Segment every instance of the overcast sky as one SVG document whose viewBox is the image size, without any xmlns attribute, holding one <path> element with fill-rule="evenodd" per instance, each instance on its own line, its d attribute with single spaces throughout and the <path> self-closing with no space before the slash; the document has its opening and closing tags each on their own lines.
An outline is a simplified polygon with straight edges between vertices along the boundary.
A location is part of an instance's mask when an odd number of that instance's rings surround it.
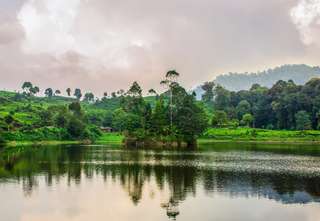
<svg viewBox="0 0 320 221">
<path fill-rule="evenodd" d="M 145 89 L 158 88 L 158 84 L 165 72 L 170 69 L 176 69 L 181 75 L 182 84 L 190 88 L 202 82 L 214 79 L 218 74 L 231 72 L 254 71 L 289 63 L 304 63 L 312 65 L 320 65 L 320 0 L 172 0 L 0 0 L 0 89 L 18 89 L 23 81 L 32 81 L 43 89 L 50 87 L 64 91 L 68 87 L 79 87 L 87 91 L 92 91 L 101 96 L 104 91 L 111 92 L 121 88 L 126 89 L 133 80 L 137 80 Z"/>
</svg>

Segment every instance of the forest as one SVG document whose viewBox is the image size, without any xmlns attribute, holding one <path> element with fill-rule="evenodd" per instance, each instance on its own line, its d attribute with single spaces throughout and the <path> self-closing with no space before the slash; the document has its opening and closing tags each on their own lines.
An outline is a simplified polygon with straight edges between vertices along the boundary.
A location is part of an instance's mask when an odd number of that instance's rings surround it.
<svg viewBox="0 0 320 221">
<path fill-rule="evenodd" d="M 214 110 L 211 124 L 215 127 L 223 127 L 245 125 L 249 127 L 270 129 L 291 130 L 306 130 L 311 129 L 318 130 L 320 126 L 320 78 L 313 78 L 304 85 L 296 85 L 292 80 L 286 81 L 281 80 L 275 83 L 271 88 L 263 87 L 258 84 L 254 84 L 249 90 L 244 90 L 236 92 L 229 91 L 221 86 L 210 82 L 205 83 L 202 88 L 205 92 L 202 97 L 202 101 L 211 109 Z"/>
<path fill-rule="evenodd" d="M 249 139 L 257 139 L 260 135 L 271 140 L 278 134 L 281 139 L 287 137 L 303 137 L 310 140 L 318 139 L 320 126 L 320 78 L 313 78 L 303 85 L 297 85 L 291 80 L 286 81 L 280 80 L 269 88 L 254 83 L 249 90 L 230 91 L 220 85 L 213 82 L 206 82 L 200 87 L 204 92 L 201 100 L 196 100 L 196 93 L 187 90 L 179 84 L 179 73 L 173 70 L 167 72 L 160 83 L 163 88 L 162 94 L 152 89 L 144 93 L 138 82 L 133 82 L 127 91 L 121 89 L 109 94 L 104 92 L 103 97 L 98 98 L 91 92 L 82 92 L 81 88 L 65 89 L 64 96 L 61 90 L 49 88 L 44 90 L 45 97 L 39 96 L 40 88 L 30 82 L 24 82 L 19 93 L 4 91 L 0 91 L 0 143 L 10 142 L 37 141 L 74 141 L 93 142 L 110 138 L 105 129 L 117 133 L 116 139 L 123 139 L 124 144 L 131 146 L 166 145 L 196 147 L 198 138 L 225 139 L 225 137 L 239 139 L 245 137 Z"/>
</svg>

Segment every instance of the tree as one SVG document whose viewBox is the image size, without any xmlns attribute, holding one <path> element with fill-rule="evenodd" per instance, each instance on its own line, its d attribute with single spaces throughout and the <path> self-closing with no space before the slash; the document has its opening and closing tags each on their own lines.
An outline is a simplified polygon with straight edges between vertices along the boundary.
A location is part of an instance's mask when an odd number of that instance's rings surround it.
<svg viewBox="0 0 320 221">
<path fill-rule="evenodd" d="M 39 93 L 40 90 L 38 86 L 32 86 L 34 85 L 30 82 L 24 82 L 22 86 L 23 91 L 24 89 L 24 94 L 26 94 L 28 96 L 34 95 L 38 93 Z"/>
<path fill-rule="evenodd" d="M 215 88 L 214 92 L 215 94 L 215 100 L 214 105 L 216 110 L 227 110 L 230 106 L 231 97 L 231 93 L 227 90 L 221 86 L 219 85 L 218 84 Z"/>
<path fill-rule="evenodd" d="M 45 95 L 50 98 L 53 96 L 53 92 L 52 88 L 47 88 L 45 91 Z"/>
<path fill-rule="evenodd" d="M 108 97 L 108 93 L 106 92 L 104 92 L 103 95 L 103 97 L 107 98 Z"/>
<path fill-rule="evenodd" d="M 117 96 L 116 92 L 112 92 L 111 95 L 112 98 L 116 98 Z"/>
<path fill-rule="evenodd" d="M 56 96 L 61 94 L 61 91 L 57 89 L 57 91 L 56 89 L 54 95 Z"/>
<path fill-rule="evenodd" d="M 69 134 L 72 138 L 76 138 L 78 139 L 82 137 L 84 133 L 85 129 L 85 125 L 81 120 L 74 116 L 73 116 L 68 123 L 67 130 Z"/>
<path fill-rule="evenodd" d="M 81 89 L 77 88 L 76 88 L 74 92 L 74 96 L 79 100 L 81 99 L 82 95 Z"/>
<path fill-rule="evenodd" d="M 172 131 L 173 121 L 173 89 L 176 85 L 176 79 L 181 75 L 175 70 L 171 70 L 167 72 L 165 78 L 166 76 L 166 79 L 160 82 L 162 83 L 159 84 L 167 86 L 169 88 L 170 96 L 170 128 Z"/>
<path fill-rule="evenodd" d="M 71 112 L 76 116 L 78 117 L 82 117 L 83 114 L 82 113 L 81 106 L 79 102 L 72 102 L 68 107 Z"/>
<path fill-rule="evenodd" d="M 34 95 L 40 92 L 40 90 L 38 86 L 34 86 L 36 87 L 32 87 L 30 90 L 30 92 L 33 96 Z"/>
<path fill-rule="evenodd" d="M 177 72 L 175 71 L 177 70 L 169 70 L 166 74 L 166 78 L 172 81 L 176 81 L 174 80 L 180 76 L 181 75 Z"/>
<path fill-rule="evenodd" d="M 148 93 L 152 95 L 158 95 L 156 91 L 153 89 L 149 89 Z"/>
<path fill-rule="evenodd" d="M 31 82 L 24 82 L 22 86 L 22 88 L 27 95 L 30 95 L 30 90 L 32 89 L 33 85 Z"/>
<path fill-rule="evenodd" d="M 310 115 L 305 111 L 300 111 L 295 114 L 296 125 L 296 129 L 299 130 L 306 130 L 311 129 L 311 124 Z"/>
<path fill-rule="evenodd" d="M 228 120 L 227 115 L 225 111 L 218 110 L 214 112 L 211 123 L 213 127 L 224 127 L 227 123 Z"/>
<path fill-rule="evenodd" d="M 151 121 L 152 121 L 151 131 L 156 135 L 162 136 L 166 135 L 167 131 L 166 131 L 168 123 L 165 105 L 162 97 L 161 96 L 159 100 L 157 100 L 157 101 L 153 112 Z"/>
<path fill-rule="evenodd" d="M 204 110 L 196 104 L 194 96 L 190 95 L 185 95 L 183 99 L 182 105 L 178 107 L 177 116 L 175 121 L 176 127 L 178 132 L 177 133 L 178 137 L 182 137 L 184 142 L 186 142 L 188 148 L 193 148 L 197 146 L 196 140 L 199 135 L 201 135 L 208 125 L 208 120 Z"/>
<path fill-rule="evenodd" d="M 250 113 L 251 111 L 251 107 L 250 103 L 246 100 L 241 100 L 237 106 L 236 109 L 237 114 L 238 118 L 238 119 L 242 119 L 243 115 L 247 113 Z"/>
<path fill-rule="evenodd" d="M 134 82 L 133 83 L 127 93 L 127 94 L 131 96 L 138 97 L 142 95 L 142 90 L 139 84 L 136 81 Z"/>
<path fill-rule="evenodd" d="M 114 128 L 119 131 L 122 131 L 126 129 L 126 125 L 127 113 L 122 109 L 118 109 L 114 111 L 112 119 L 112 124 L 113 128 Z"/>
<path fill-rule="evenodd" d="M 94 94 L 90 92 L 86 92 L 88 93 L 85 93 L 84 97 L 84 101 L 89 102 L 94 102 Z"/>
<path fill-rule="evenodd" d="M 241 123 L 246 126 L 249 127 L 252 125 L 254 119 L 252 115 L 248 113 L 246 114 L 244 114 L 242 118 Z"/>
<path fill-rule="evenodd" d="M 68 96 L 70 97 L 71 95 L 71 90 L 72 89 L 68 88 L 66 90 Z"/>
<path fill-rule="evenodd" d="M 213 82 L 205 82 L 201 87 L 203 91 L 204 89 L 204 94 L 202 95 L 202 99 L 205 103 L 209 103 L 213 101 L 214 95 L 214 91 L 215 83 Z"/>
</svg>

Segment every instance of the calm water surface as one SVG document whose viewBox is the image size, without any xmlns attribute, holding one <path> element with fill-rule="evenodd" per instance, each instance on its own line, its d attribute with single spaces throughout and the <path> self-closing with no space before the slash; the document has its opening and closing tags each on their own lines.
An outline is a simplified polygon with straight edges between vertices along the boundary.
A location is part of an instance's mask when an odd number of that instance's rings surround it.
<svg viewBox="0 0 320 221">
<path fill-rule="evenodd" d="M 136 220 L 142 221 L 173 220 L 193 221 L 198 220 L 207 220 L 274 221 L 320 221 L 320 147 L 297 147 L 287 146 L 222 144 L 202 145 L 199 151 L 138 150 L 126 150 L 113 147 L 97 146 L 68 146 L 32 148 L 17 148 L 0 152 L 0 221 L 64 221 L 115 220 L 119 221 Z"/>
</svg>

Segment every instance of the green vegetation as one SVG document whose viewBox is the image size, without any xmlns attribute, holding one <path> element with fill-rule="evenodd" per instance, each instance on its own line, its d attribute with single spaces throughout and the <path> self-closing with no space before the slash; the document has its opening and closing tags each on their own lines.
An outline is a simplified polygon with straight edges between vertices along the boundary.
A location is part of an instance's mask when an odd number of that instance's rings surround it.
<svg viewBox="0 0 320 221">
<path fill-rule="evenodd" d="M 188 94 L 185 89 L 178 84 L 177 79 L 180 74 L 173 70 L 168 72 L 165 79 L 161 83 L 166 89 L 165 93 L 159 95 L 151 88 L 148 93 L 156 94 L 155 104 L 153 105 L 142 97 L 142 90 L 138 83 L 135 81 L 125 95 L 121 97 L 121 107 L 113 112 L 113 126 L 118 130 L 124 132 L 125 138 L 125 145 L 130 146 L 159 145 L 171 146 L 174 145 L 180 146 L 184 144 L 189 147 L 196 147 L 196 140 L 202 133 L 206 129 L 208 122 L 207 116 L 203 107 L 196 102 L 194 94 Z"/>
<path fill-rule="evenodd" d="M 312 142 L 320 142 L 320 131 L 313 130 L 303 131 L 276 130 L 259 129 L 247 128 L 239 128 L 235 129 L 225 128 L 209 128 L 203 135 L 200 140 L 201 143 L 211 141 L 247 141 L 282 142 L 300 142 L 298 141 L 305 142 L 305 141 Z"/>
<path fill-rule="evenodd" d="M 142 87 L 135 81 L 127 91 L 121 89 L 110 93 L 104 92 L 100 100 L 91 92 L 83 92 L 78 88 L 74 90 L 68 88 L 64 90 L 50 88 L 44 89 L 45 97 L 35 96 L 41 89 L 30 82 L 23 83 L 21 93 L 0 91 L 0 146 L 7 142 L 13 143 L 44 142 L 78 142 L 119 143 L 123 142 L 128 146 L 183 146 L 194 147 L 198 138 L 204 140 L 277 141 L 293 141 L 318 142 L 320 125 L 320 79 L 316 78 L 309 81 L 304 85 L 297 85 L 292 81 L 278 81 L 270 88 L 263 87 L 257 84 L 252 85 L 251 90 L 234 92 L 212 82 L 207 82 L 201 87 L 204 91 L 201 101 L 196 101 L 194 93 L 189 93 L 178 83 L 179 73 L 173 70 L 166 73 L 164 80 L 160 83 L 165 89 L 163 93 L 158 93 L 153 89 L 148 89 L 148 96 L 143 97 Z M 61 91 L 66 91 L 67 97 L 61 96 Z M 101 129 L 110 132 L 102 133 Z"/>
<path fill-rule="evenodd" d="M 266 129 L 289 130 L 318 130 L 320 126 L 320 78 L 313 78 L 304 85 L 296 85 L 292 80 L 286 81 L 281 80 L 277 82 L 270 88 L 263 87 L 257 84 L 252 85 L 251 89 L 247 91 L 231 92 L 219 85 L 212 87 L 208 87 L 206 82 L 203 86 L 204 93 L 203 97 L 203 101 L 207 107 L 212 110 L 212 127 L 227 127 L 235 128 L 239 126 L 243 126 Z"/>
<path fill-rule="evenodd" d="M 121 144 L 124 138 L 124 136 L 122 134 L 118 133 L 103 133 L 96 142 L 97 143 L 106 143 L 111 144 L 109 143 L 113 144 L 111 143 L 117 144 Z"/>
</svg>

